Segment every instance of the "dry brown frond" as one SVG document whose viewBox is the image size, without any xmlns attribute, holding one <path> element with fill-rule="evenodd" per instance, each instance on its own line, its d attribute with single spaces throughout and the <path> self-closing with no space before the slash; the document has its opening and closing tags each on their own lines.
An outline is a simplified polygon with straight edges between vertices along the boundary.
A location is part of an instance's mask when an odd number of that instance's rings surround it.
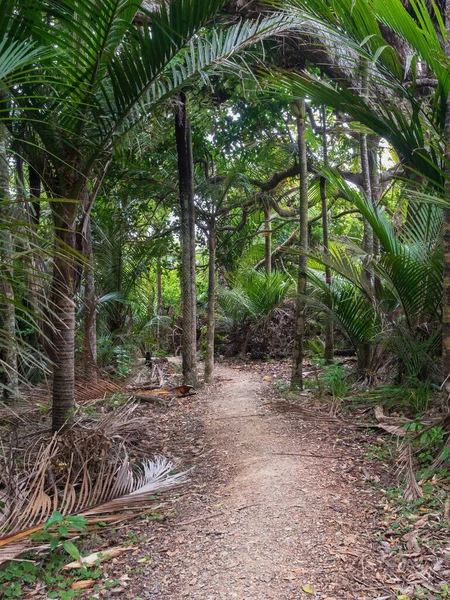
<svg viewBox="0 0 450 600">
<path fill-rule="evenodd" d="M 61 434 L 48 438 L 43 437 L 32 443 L 21 456 L 13 446 L 0 452 L 0 499 L 5 505 L 0 514 L 0 547 L 15 543 L 40 530 L 54 511 L 58 511 L 65 515 L 77 514 L 86 517 L 90 521 L 119 512 L 121 519 L 146 509 L 151 502 L 149 498 L 152 494 L 181 484 L 186 481 L 186 473 L 173 474 L 174 466 L 166 457 L 156 457 L 152 460 L 145 459 L 138 461 L 130 459 L 127 449 L 127 438 L 149 436 L 149 420 L 135 415 L 136 403 L 128 403 L 119 409 L 108 414 L 99 421 L 89 422 L 80 420 L 76 426 Z M 4 553 L 0 552 L 0 563 Z"/>
<path fill-rule="evenodd" d="M 415 501 L 423 496 L 423 492 L 416 479 L 414 471 L 414 465 L 412 444 L 408 443 L 399 455 L 397 462 L 398 466 L 397 473 L 398 478 L 405 477 L 405 489 L 403 494 L 406 501 Z"/>
<path fill-rule="evenodd" d="M 407 432 L 400 424 L 399 420 L 395 419 L 396 425 L 391 422 L 364 423 L 331 415 L 328 413 L 308 409 L 298 404 L 279 400 L 267 403 L 274 411 L 285 413 L 292 413 L 296 414 L 303 419 L 307 421 L 326 423 L 328 425 L 357 429 L 362 428 L 378 428 L 399 437 L 404 437 Z M 390 418 L 384 415 L 385 418 L 390 419 Z"/>
</svg>

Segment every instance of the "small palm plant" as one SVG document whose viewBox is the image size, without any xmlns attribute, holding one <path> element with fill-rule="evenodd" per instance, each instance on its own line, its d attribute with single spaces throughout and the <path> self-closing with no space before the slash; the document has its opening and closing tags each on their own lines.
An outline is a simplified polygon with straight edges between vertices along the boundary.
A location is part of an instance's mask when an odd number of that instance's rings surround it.
<svg viewBox="0 0 450 600">
<path fill-rule="evenodd" d="M 283 273 L 275 271 L 269 273 L 264 271 L 251 271 L 247 273 L 238 274 L 230 289 L 220 287 L 218 291 L 218 303 L 220 312 L 219 327 L 230 330 L 237 327 L 245 333 L 243 344 L 239 353 L 243 358 L 247 352 L 251 336 L 257 330 L 262 330 L 263 338 L 263 352 L 267 351 L 268 337 L 268 326 L 273 313 L 292 290 L 293 282 Z"/>
</svg>

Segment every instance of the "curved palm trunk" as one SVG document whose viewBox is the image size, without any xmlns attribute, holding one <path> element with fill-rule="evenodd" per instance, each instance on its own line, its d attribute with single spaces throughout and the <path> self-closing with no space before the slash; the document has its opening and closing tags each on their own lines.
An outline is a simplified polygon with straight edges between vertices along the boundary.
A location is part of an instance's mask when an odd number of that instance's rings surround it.
<svg viewBox="0 0 450 600">
<path fill-rule="evenodd" d="M 303 371 L 302 367 L 304 351 L 305 311 L 306 277 L 307 259 L 304 253 L 308 250 L 308 190 L 307 151 L 305 133 L 305 126 L 306 106 L 304 100 L 299 100 L 296 106 L 297 112 L 297 125 L 298 145 L 300 168 L 300 210 L 299 241 L 298 248 L 302 253 L 299 258 L 295 328 L 291 382 L 291 388 L 299 387 L 301 390 L 303 386 Z"/>
<path fill-rule="evenodd" d="M 75 295 L 77 275 L 74 255 L 76 246 L 75 222 L 77 209 L 77 203 L 73 202 L 69 203 L 59 202 L 53 205 L 55 228 L 55 251 L 52 290 L 52 307 L 54 315 L 53 350 L 53 382 L 52 431 L 56 432 L 63 428 L 70 422 L 74 408 L 75 356 Z"/>
<path fill-rule="evenodd" d="M 10 230 L 6 226 L 0 244 L 0 256 L 1 262 L 4 266 L 4 273 L 0 281 L 0 293 L 5 298 L 0 307 L 0 327 L 3 331 L 4 340 L 0 347 L 0 372 L 3 385 L 3 397 L 8 398 L 16 395 L 18 391 L 17 355 L 16 350 L 16 318 L 14 300 L 12 255 L 13 251 L 13 238 Z M 2 220 L 8 224 L 13 217 L 11 207 L 7 204 L 10 200 L 9 185 L 9 168 L 6 147 L 6 129 L 0 121 L 0 202 L 5 203 L 0 207 Z"/>
<path fill-rule="evenodd" d="M 214 346 L 215 324 L 215 273 L 216 241 L 216 233 L 213 224 L 209 232 L 208 241 L 209 260 L 208 271 L 208 299 L 207 322 L 207 341 L 205 361 L 205 383 L 213 383 L 214 359 Z"/>
<path fill-rule="evenodd" d="M 175 132 L 178 161 L 181 230 L 181 283 L 183 328 L 182 333 L 182 365 L 184 381 L 187 385 L 197 386 L 196 345 L 196 294 L 195 237 L 194 177 L 193 171 L 192 140 L 190 130 L 190 124 L 187 118 L 186 95 L 180 91 L 175 102 Z"/>
</svg>

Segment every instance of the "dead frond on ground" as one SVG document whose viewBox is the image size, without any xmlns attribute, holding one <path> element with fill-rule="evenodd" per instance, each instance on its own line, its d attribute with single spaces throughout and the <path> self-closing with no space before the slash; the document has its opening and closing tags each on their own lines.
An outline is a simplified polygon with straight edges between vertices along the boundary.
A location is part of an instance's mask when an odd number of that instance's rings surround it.
<svg viewBox="0 0 450 600">
<path fill-rule="evenodd" d="M 107 520 L 107 515 L 119 513 L 123 519 L 138 513 L 152 504 L 151 495 L 186 482 L 186 473 L 174 473 L 174 464 L 165 457 L 143 458 L 130 457 L 130 448 L 145 436 L 149 437 L 149 421 L 143 416 L 134 416 L 137 404 L 128 403 L 119 409 L 108 413 L 99 420 L 80 419 L 70 430 L 53 436 L 40 436 L 21 451 L 11 443 L 9 447 L 3 447 L 0 457 L 0 499 L 4 506 L 0 515 L 0 562 L 7 560 L 11 552 L 23 552 L 29 545 L 21 543 L 32 534 L 42 529 L 45 523 L 55 510 L 65 515 L 79 515 L 91 520 Z"/>
<path fill-rule="evenodd" d="M 400 479 L 404 479 L 404 484 L 405 486 L 403 494 L 405 501 L 415 501 L 423 496 L 423 492 L 416 479 L 414 465 L 414 452 L 411 444 L 407 443 L 401 451 L 397 459 L 397 477 Z"/>
</svg>

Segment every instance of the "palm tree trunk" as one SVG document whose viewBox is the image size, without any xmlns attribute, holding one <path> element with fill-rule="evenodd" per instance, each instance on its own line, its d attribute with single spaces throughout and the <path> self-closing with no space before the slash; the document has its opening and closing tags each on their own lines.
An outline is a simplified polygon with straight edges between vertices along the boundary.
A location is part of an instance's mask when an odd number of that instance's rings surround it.
<svg viewBox="0 0 450 600">
<path fill-rule="evenodd" d="M 450 209 L 444 210 L 443 241 L 443 253 L 444 257 L 443 276 L 443 300 L 442 323 L 442 376 L 444 381 L 450 373 Z M 447 99 L 445 126 L 444 136 L 446 157 L 446 171 L 445 188 L 447 201 L 450 205 L 450 93 Z M 450 0 L 447 0 L 445 8 L 445 22 L 447 33 L 445 48 L 446 57 L 450 58 Z"/>
<path fill-rule="evenodd" d="M 381 137 L 377 136 L 370 136 L 368 143 L 368 154 L 370 178 L 371 198 L 373 207 L 378 206 L 381 198 L 381 185 L 378 155 L 378 151 Z M 373 253 L 376 257 L 380 251 L 380 242 L 377 236 L 373 234 Z"/>
<path fill-rule="evenodd" d="M 75 308 L 76 268 L 74 255 L 76 244 L 75 222 L 78 205 L 74 202 L 66 203 L 59 201 L 52 206 L 54 214 L 55 228 L 55 251 L 52 286 L 52 306 L 54 317 L 53 347 L 53 393 L 52 416 L 52 431 L 56 432 L 63 428 L 70 422 L 74 408 L 75 356 Z"/>
<path fill-rule="evenodd" d="M 39 224 L 40 218 L 40 202 L 36 199 L 39 199 L 41 195 L 41 179 L 39 175 L 30 164 L 28 170 L 29 178 L 30 196 L 31 200 L 30 205 L 30 214 L 31 220 L 35 225 Z"/>
<path fill-rule="evenodd" d="M 299 258 L 296 311 L 292 370 L 291 381 L 291 387 L 303 387 L 303 371 L 302 367 L 304 351 L 305 311 L 306 277 L 307 259 L 305 253 L 308 248 L 308 188 L 307 153 L 305 133 L 305 125 L 306 107 L 304 99 L 296 102 L 295 109 L 297 120 L 297 125 L 298 147 L 300 167 L 300 210 L 299 239 L 298 248 L 302 253 Z"/>
<path fill-rule="evenodd" d="M 162 316 L 163 306 L 163 301 L 162 292 L 163 294 L 162 285 L 162 278 L 161 259 L 158 255 L 156 262 L 156 274 L 157 296 L 157 325 L 156 344 L 156 348 L 159 353 L 161 346 L 161 330 L 160 317 Z"/>
<path fill-rule="evenodd" d="M 175 101 L 175 133 L 177 149 L 179 182 L 180 212 L 181 228 L 181 284 L 183 328 L 182 333 L 182 365 L 184 381 L 187 385 L 197 386 L 196 353 L 196 284 L 195 277 L 196 273 L 195 258 L 195 218 L 194 195 L 194 181 L 192 147 L 192 141 L 189 122 L 187 118 L 186 95 L 180 91 Z"/>
<path fill-rule="evenodd" d="M 360 160 L 363 188 L 366 198 L 372 202 L 372 196 L 371 175 L 369 159 L 368 136 L 363 132 L 360 136 Z M 366 372 L 370 367 L 372 361 L 373 351 L 372 345 L 368 342 L 364 342 L 358 355 L 359 361 L 359 369 Z M 372 228 L 365 218 L 364 221 L 364 227 L 363 248 L 367 255 L 372 256 L 374 252 L 374 240 Z M 364 62 L 362 66 L 362 96 L 366 98 L 367 94 L 368 75 L 367 72 L 367 64 Z M 372 273 L 370 269 L 365 269 L 362 276 L 366 278 L 371 289 L 373 289 L 374 282 Z"/>
<path fill-rule="evenodd" d="M 9 168 L 6 147 L 6 128 L 0 121 L 0 201 L 4 204 L 0 206 L 1 214 L 1 220 L 6 224 L 0 245 L 0 256 L 4 271 L 0 281 L 0 293 L 4 299 L 0 306 L 0 327 L 3 339 L 0 348 L 0 371 L 3 387 L 3 398 L 9 398 L 15 396 L 18 392 L 18 381 L 16 343 L 16 318 L 14 300 L 12 255 L 13 251 L 13 239 L 10 227 L 13 216 L 10 203 L 9 180 Z"/>
<path fill-rule="evenodd" d="M 85 272 L 84 309 L 84 331 L 83 358 L 84 378 L 88 381 L 96 382 L 97 376 L 97 367 L 96 363 L 97 357 L 96 313 L 95 277 L 91 227 L 91 218 L 89 214 L 86 218 L 85 231 L 83 242 L 84 247 L 83 253 L 87 262 L 84 268 Z"/>
<path fill-rule="evenodd" d="M 217 241 L 214 223 L 212 224 L 209 232 L 208 239 L 209 264 L 208 267 L 208 298 L 207 321 L 207 335 L 206 346 L 205 369 L 205 383 L 213 383 L 214 359 L 214 346 L 215 324 L 215 267 L 216 245 Z"/>
<path fill-rule="evenodd" d="M 328 223 L 327 200 L 327 187 L 325 178 L 321 176 L 320 183 L 321 205 L 321 210 L 323 237 L 323 241 L 324 253 L 329 254 L 329 236 Z M 329 315 L 325 315 L 325 346 L 324 357 L 326 361 L 331 362 L 334 357 L 334 339 L 333 322 Z M 326 132 L 326 107 L 322 105 L 323 150 L 323 163 L 326 168 L 328 165 L 328 142 Z M 327 285 L 330 287 L 332 282 L 331 275 L 331 270 L 329 266 L 325 266 L 325 276 Z"/>
<path fill-rule="evenodd" d="M 369 156 L 367 134 L 360 134 L 360 159 L 363 188 L 365 195 L 368 199 L 372 199 L 371 180 L 370 173 Z M 372 255 L 373 253 L 373 231 L 369 223 L 364 218 L 364 231 L 363 248 L 367 254 Z"/>
<path fill-rule="evenodd" d="M 272 269 L 272 241 L 271 220 L 270 209 L 265 206 L 264 210 L 265 248 L 265 259 L 264 263 L 266 272 L 270 273 Z"/>
</svg>

